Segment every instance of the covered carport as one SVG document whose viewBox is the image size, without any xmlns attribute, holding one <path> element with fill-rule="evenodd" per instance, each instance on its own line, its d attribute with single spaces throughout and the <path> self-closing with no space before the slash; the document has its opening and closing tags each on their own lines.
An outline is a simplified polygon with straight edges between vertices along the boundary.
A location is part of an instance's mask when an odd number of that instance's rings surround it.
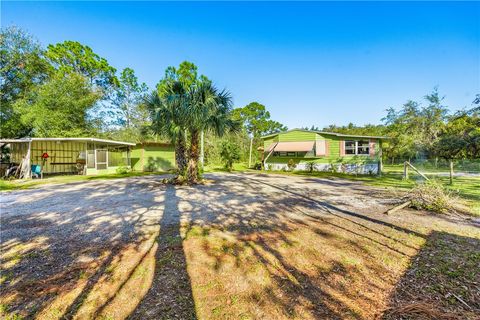
<svg viewBox="0 0 480 320">
<path fill-rule="evenodd" d="M 23 139 L 4 139 L 0 140 L 0 146 L 2 149 L 2 166 L 5 172 L 12 174 L 17 178 L 29 178 L 39 176 L 46 174 L 72 174 L 91 175 L 114 172 L 119 167 L 131 167 L 130 149 L 135 145 L 134 143 L 94 138 L 25 138 Z"/>
</svg>

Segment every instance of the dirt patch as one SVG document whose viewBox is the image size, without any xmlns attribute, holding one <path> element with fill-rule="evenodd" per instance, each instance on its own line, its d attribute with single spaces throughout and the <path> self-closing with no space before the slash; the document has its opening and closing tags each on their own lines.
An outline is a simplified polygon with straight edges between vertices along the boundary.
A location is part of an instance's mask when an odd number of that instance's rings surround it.
<svg viewBox="0 0 480 320">
<path fill-rule="evenodd" d="M 403 283 L 412 277 L 416 259 L 429 263 L 430 254 L 441 256 L 441 251 L 425 251 L 438 232 L 458 238 L 473 239 L 457 244 L 454 250 L 444 250 L 446 261 L 468 260 L 467 256 L 450 257 L 448 252 L 456 252 L 480 238 L 479 229 L 466 221 L 414 211 L 402 211 L 390 216 L 382 214 L 395 200 L 395 195 L 353 181 L 272 175 L 230 174 L 210 174 L 208 184 L 192 187 L 163 185 L 159 176 L 59 186 L 46 186 L 36 190 L 13 191 L 2 197 L 2 285 L 0 296 L 3 313 L 41 319 L 73 318 L 78 319 L 143 319 L 148 318 L 163 319 L 287 319 L 371 319 L 382 315 L 394 317 L 391 308 L 404 305 Z M 468 311 L 442 292 L 435 296 L 435 308 L 458 315 Z M 448 289 L 473 308 L 477 308 L 473 286 L 461 291 Z M 416 280 L 422 283 L 440 283 L 443 288 L 450 288 L 456 283 L 421 277 Z M 472 283 L 478 283 L 478 270 L 467 263 L 460 270 L 474 269 Z"/>
</svg>

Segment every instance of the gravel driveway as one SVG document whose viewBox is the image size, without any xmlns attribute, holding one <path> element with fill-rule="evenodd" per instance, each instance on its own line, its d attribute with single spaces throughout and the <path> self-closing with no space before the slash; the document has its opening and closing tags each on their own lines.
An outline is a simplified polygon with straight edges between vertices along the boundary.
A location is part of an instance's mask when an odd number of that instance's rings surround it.
<svg viewBox="0 0 480 320">
<path fill-rule="evenodd" d="M 401 231 L 406 224 L 394 217 L 388 217 L 382 214 L 391 205 L 395 195 L 353 181 L 279 175 L 247 174 L 206 174 L 207 184 L 194 187 L 165 185 L 161 182 L 162 176 L 151 176 L 60 185 L 48 185 L 35 189 L 9 192 L 1 194 L 1 232 L 2 286 L 0 298 L 8 302 L 10 311 L 19 312 L 26 317 L 35 317 L 61 292 L 71 289 L 78 277 L 78 268 L 83 267 L 95 270 L 84 285 L 82 291 L 68 307 L 59 311 L 58 318 L 72 318 L 98 279 L 108 272 L 107 266 L 116 259 L 116 255 L 128 246 L 141 252 L 146 240 L 157 234 L 161 228 L 173 227 L 177 232 L 160 241 L 171 242 L 171 238 L 180 237 L 178 226 L 199 225 L 215 225 L 227 229 L 231 226 L 240 226 L 245 229 L 276 228 L 285 218 L 306 219 L 312 215 L 340 216 L 373 224 L 391 227 Z M 168 295 L 151 297 L 147 296 L 132 314 L 131 318 L 156 317 L 152 312 L 152 305 L 149 301 L 154 301 L 156 306 L 160 304 L 183 303 L 182 310 L 193 310 L 192 299 L 185 299 L 185 292 L 175 293 L 174 285 L 167 282 L 154 283 L 151 287 L 159 286 L 159 290 L 170 291 Z M 171 316 L 186 319 L 187 314 Z M 184 258 L 176 264 L 186 264 Z"/>
</svg>

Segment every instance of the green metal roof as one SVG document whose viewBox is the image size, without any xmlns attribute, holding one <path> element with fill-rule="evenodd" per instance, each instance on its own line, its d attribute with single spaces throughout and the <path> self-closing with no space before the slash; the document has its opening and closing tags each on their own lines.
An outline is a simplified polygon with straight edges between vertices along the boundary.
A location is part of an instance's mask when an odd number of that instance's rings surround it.
<svg viewBox="0 0 480 320">
<path fill-rule="evenodd" d="M 359 135 L 345 134 L 330 132 L 319 131 L 311 130 L 299 129 L 295 128 L 287 131 L 283 131 L 263 136 L 260 138 L 264 139 L 278 135 L 294 131 L 311 132 L 312 132 L 325 135 L 331 135 L 341 137 L 358 137 L 364 138 L 385 139 L 389 139 L 389 137 L 383 136 L 369 136 Z"/>
</svg>

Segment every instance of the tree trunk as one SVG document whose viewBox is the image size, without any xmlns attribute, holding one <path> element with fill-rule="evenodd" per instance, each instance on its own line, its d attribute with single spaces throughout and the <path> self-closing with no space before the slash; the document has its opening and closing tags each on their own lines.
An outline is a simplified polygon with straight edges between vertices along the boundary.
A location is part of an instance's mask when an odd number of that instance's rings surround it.
<svg viewBox="0 0 480 320">
<path fill-rule="evenodd" d="M 191 141 L 190 145 L 187 172 L 187 180 L 189 184 L 194 184 L 198 183 L 200 177 L 199 174 L 199 131 L 193 130 L 191 133 Z"/>
<path fill-rule="evenodd" d="M 183 134 L 181 134 L 177 137 L 175 145 L 175 159 L 178 172 L 179 176 L 184 176 L 187 164 L 186 153 L 186 142 Z"/>
<path fill-rule="evenodd" d="M 451 159 L 449 160 L 450 170 L 450 185 L 453 185 L 453 176 L 454 172 L 453 167 L 453 160 Z"/>
</svg>

